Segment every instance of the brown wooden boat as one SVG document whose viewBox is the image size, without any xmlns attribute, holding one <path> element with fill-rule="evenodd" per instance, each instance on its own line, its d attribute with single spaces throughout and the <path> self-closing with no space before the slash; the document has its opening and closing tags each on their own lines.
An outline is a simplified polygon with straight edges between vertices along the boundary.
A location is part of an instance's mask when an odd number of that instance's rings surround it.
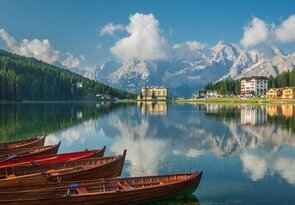
<svg viewBox="0 0 295 205">
<path fill-rule="evenodd" d="M 196 172 L 194 173 L 186 173 L 166 175 L 140 177 L 108 179 L 90 182 L 88 181 L 76 182 L 69 184 L 64 184 L 62 183 L 57 186 L 47 185 L 43 185 L 36 189 L 36 187 L 22 187 L 21 191 L 10 190 L 8 187 L 6 191 L 0 191 L 0 204 L 15 205 L 44 205 L 46 204 L 65 205 L 69 204 L 74 205 L 78 205 L 82 204 L 87 205 L 112 205 L 135 204 L 155 200 L 161 198 L 183 193 L 193 192 L 198 186 L 203 172 Z"/>
<path fill-rule="evenodd" d="M 16 141 L 9 142 L 3 143 L 0 144 L 0 153 L 6 153 L 7 150 L 19 148 L 30 148 L 35 147 L 44 146 L 46 135 L 46 133 L 44 136 L 40 136 L 28 139 Z"/>
<path fill-rule="evenodd" d="M 0 169 L 2 168 L 14 166 L 23 166 L 42 165 L 55 163 L 68 162 L 75 160 L 90 158 L 99 157 L 103 157 L 105 150 L 105 145 L 102 149 L 88 150 L 87 149 L 83 151 L 67 153 L 57 154 L 44 155 L 40 156 L 36 156 L 21 158 L 16 158 L 8 159 L 5 161 L 0 162 Z"/>
<path fill-rule="evenodd" d="M 44 155 L 57 154 L 61 142 L 57 143 L 59 144 L 54 145 L 42 146 L 30 148 L 18 148 L 7 150 L 6 153 L 1 153 L 0 156 L 0 162 L 1 162 L 13 159 L 17 159 L 27 157 L 40 156 Z"/>
<path fill-rule="evenodd" d="M 44 165 L 30 166 L 9 167 L 0 169 L 0 189 L 7 187 L 20 186 L 25 185 L 30 186 L 41 184 L 55 184 L 61 182 L 77 180 L 84 180 L 106 178 L 110 178 L 120 176 L 122 171 L 127 151 L 125 149 L 123 155 L 106 157 L 102 157 L 86 159 L 82 159 L 64 163 L 48 164 Z"/>
</svg>

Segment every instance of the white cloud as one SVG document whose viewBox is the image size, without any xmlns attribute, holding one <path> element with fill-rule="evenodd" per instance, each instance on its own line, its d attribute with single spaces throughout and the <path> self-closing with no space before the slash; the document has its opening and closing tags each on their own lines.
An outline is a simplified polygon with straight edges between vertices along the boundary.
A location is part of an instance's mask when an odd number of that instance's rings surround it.
<svg viewBox="0 0 295 205">
<path fill-rule="evenodd" d="M 266 42 L 269 36 L 269 34 L 270 30 L 268 25 L 262 20 L 256 17 L 253 17 L 252 21 L 246 26 L 244 28 L 244 32 L 242 40 L 239 42 L 245 47 L 247 47 L 256 45 L 260 43 Z"/>
<path fill-rule="evenodd" d="M 110 23 L 106 25 L 101 29 L 100 33 L 101 37 L 103 35 L 107 35 L 105 34 L 111 35 L 116 31 L 122 31 L 124 30 L 124 26 L 120 24 L 115 24 L 111 22 L 112 23 Z"/>
<path fill-rule="evenodd" d="M 165 50 L 165 39 L 160 35 L 159 22 L 155 18 L 153 14 L 144 15 L 146 14 L 135 13 L 137 14 L 130 16 L 130 22 L 127 27 L 127 31 L 130 35 L 120 40 L 111 48 L 111 52 L 120 59 L 127 60 L 134 58 L 142 60 L 153 60 L 162 59 L 167 57 Z"/>
<path fill-rule="evenodd" d="M 9 49 L 16 54 L 28 57 L 33 57 L 35 58 L 51 64 L 55 63 L 59 61 L 60 61 L 62 65 L 68 68 L 72 68 L 79 67 L 81 64 L 80 60 L 77 58 L 72 54 L 68 52 L 64 55 L 62 55 L 60 51 L 53 48 L 48 39 L 38 40 L 40 39 L 27 40 L 29 39 L 24 39 L 20 41 L 15 40 L 10 34 L 3 29 L 0 29 L 0 36 L 6 44 Z M 82 54 L 81 58 L 84 62 L 86 60 L 84 56 Z"/>
<path fill-rule="evenodd" d="M 187 41 L 187 42 L 180 44 L 174 44 L 173 48 L 178 49 L 183 48 L 187 48 L 191 51 L 201 50 L 205 48 L 206 46 L 206 45 L 201 43 L 197 41 Z"/>
<path fill-rule="evenodd" d="M 17 43 L 15 39 L 11 36 L 2 28 L 1 30 L 0 28 L 0 35 L 3 40 L 4 40 L 9 48 L 13 48 L 15 47 Z"/>
<path fill-rule="evenodd" d="M 282 42 L 285 43 L 291 42 L 295 42 L 295 15 L 291 15 L 289 18 L 282 22 L 282 24 L 277 28 L 275 33 L 276 37 L 277 40 Z"/>
<path fill-rule="evenodd" d="M 34 57 L 40 60 L 44 61 L 48 63 L 53 63 L 58 61 L 60 57 L 60 51 L 54 49 L 51 45 L 48 39 L 41 40 L 37 39 L 34 39 L 30 41 L 27 39 L 23 39 L 22 41 L 18 42 L 3 29 L 0 29 L 0 34 L 1 38 L 5 41 L 10 50 L 17 54 L 29 57 Z"/>
<path fill-rule="evenodd" d="M 67 57 L 61 62 L 63 66 L 64 66 L 68 68 L 78 68 L 81 64 L 79 59 L 74 56 L 74 55 L 68 52 L 66 54 Z"/>
</svg>

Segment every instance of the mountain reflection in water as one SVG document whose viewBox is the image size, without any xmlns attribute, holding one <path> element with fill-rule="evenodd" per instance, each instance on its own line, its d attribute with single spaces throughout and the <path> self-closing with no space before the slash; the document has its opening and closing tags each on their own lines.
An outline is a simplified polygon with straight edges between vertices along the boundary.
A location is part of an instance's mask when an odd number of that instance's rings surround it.
<svg viewBox="0 0 295 205">
<path fill-rule="evenodd" d="M 223 204 L 228 203 L 235 204 L 295 204 L 294 190 L 295 186 L 295 128 L 294 105 L 268 105 L 264 106 L 242 105 L 234 106 L 228 105 L 206 104 L 145 104 L 141 103 L 137 105 L 120 106 L 111 104 L 104 107 L 94 105 L 87 108 L 88 112 L 82 106 L 70 116 L 69 121 L 75 124 L 60 129 L 52 130 L 46 143 L 62 141 L 61 152 L 74 151 L 86 148 L 95 148 L 107 145 L 107 154 L 121 154 L 123 149 L 127 149 L 127 159 L 124 168 L 123 176 L 131 176 L 162 174 L 178 172 L 204 170 L 204 176 L 196 193 L 201 204 Z M 57 114 L 51 109 L 50 116 L 58 119 Z M 16 124 L 20 123 L 17 118 L 14 118 L 14 129 Z M 16 114 L 21 116 L 22 109 L 18 109 Z M 74 108 L 65 110 L 71 113 Z M 54 128 L 54 122 L 49 122 Z"/>
</svg>

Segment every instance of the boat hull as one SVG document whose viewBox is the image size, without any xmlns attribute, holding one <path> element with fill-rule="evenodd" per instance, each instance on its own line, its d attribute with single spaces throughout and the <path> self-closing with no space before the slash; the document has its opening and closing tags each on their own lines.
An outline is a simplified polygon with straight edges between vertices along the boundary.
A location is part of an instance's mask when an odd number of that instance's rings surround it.
<svg viewBox="0 0 295 205">
<path fill-rule="evenodd" d="M 36 147 L 32 148 L 20 148 L 6 151 L 8 152 L 4 154 L 2 152 L 0 155 L 0 162 L 4 162 L 8 160 L 14 159 L 18 159 L 28 157 L 34 157 L 46 155 L 57 154 L 57 153 L 59 149 L 61 141 L 57 145 L 45 146 Z"/>
<path fill-rule="evenodd" d="M 38 165 L 43 165 L 55 163 L 60 163 L 67 162 L 80 159 L 97 157 L 101 157 L 103 156 L 105 151 L 105 146 L 104 148 L 95 150 L 88 150 L 77 152 L 68 153 L 58 154 L 43 155 L 34 157 L 28 157 L 16 159 L 11 159 L 1 162 L 0 163 L 0 169 L 2 168 L 14 166 L 30 166 L 33 164 L 31 163 L 36 163 Z"/>
<path fill-rule="evenodd" d="M 0 153 L 5 153 L 9 150 L 11 150 L 21 148 L 30 148 L 35 147 L 44 146 L 46 135 L 42 136 L 40 136 L 29 139 L 17 141 L 5 143 L 0 144 Z"/>
<path fill-rule="evenodd" d="M 36 196 L 35 199 L 29 197 L 25 197 L 21 200 L 0 200 L 0 204 L 15 205 L 45 205 L 49 204 L 62 205 L 81 205 L 79 204 L 88 205 L 109 205 L 114 204 L 118 205 L 129 204 L 135 204 L 142 203 L 147 201 L 156 200 L 165 197 L 173 196 L 177 194 L 189 191 L 194 191 L 198 186 L 201 180 L 202 172 L 193 175 L 187 179 L 182 181 L 156 186 L 152 186 L 145 188 L 138 188 L 118 190 L 111 191 L 98 193 L 86 193 L 74 195 L 64 195 L 62 196 L 60 192 L 59 194 L 53 192 L 49 194 L 41 196 Z"/>
<path fill-rule="evenodd" d="M 0 178 L 0 191 L 8 187 L 14 187 L 31 186 L 43 184 L 57 184 L 63 182 L 78 180 L 86 180 L 117 177 L 121 175 L 126 155 L 126 149 L 123 155 L 118 156 L 106 163 L 98 165 L 88 166 L 87 168 L 83 168 L 83 163 L 86 161 L 90 161 L 93 159 L 84 159 L 71 162 L 63 163 L 58 164 L 60 165 L 51 165 L 39 166 L 30 168 L 26 167 L 16 167 L 1 169 L 2 178 Z M 25 174 L 17 176 L 13 174 L 17 172 L 24 172 Z M 12 174 L 4 176 L 4 174 L 8 172 Z M 103 160 L 105 158 L 97 158 Z"/>
</svg>

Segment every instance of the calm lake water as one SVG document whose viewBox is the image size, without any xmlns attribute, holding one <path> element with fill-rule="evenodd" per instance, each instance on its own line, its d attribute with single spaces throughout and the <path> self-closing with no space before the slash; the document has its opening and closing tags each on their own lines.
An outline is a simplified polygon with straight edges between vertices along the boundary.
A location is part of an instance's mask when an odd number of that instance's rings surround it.
<svg viewBox="0 0 295 205">
<path fill-rule="evenodd" d="M 133 104 L 126 105 L 118 104 L 72 103 L 52 104 L 0 104 L 0 141 L 24 138 L 44 133 L 48 134 L 46 144 L 52 144 L 62 140 L 60 152 L 77 151 L 86 148 L 95 148 L 107 145 L 107 154 L 120 154 L 127 148 L 127 160 L 125 164 L 123 176 L 134 176 L 173 173 L 204 170 L 203 177 L 199 187 L 193 195 L 152 203 L 156 204 L 190 204 L 213 205 L 262 205 L 275 204 L 286 205 L 295 204 L 295 105 L 269 105 L 263 106 L 241 105 L 236 106 L 205 104 Z"/>
</svg>

